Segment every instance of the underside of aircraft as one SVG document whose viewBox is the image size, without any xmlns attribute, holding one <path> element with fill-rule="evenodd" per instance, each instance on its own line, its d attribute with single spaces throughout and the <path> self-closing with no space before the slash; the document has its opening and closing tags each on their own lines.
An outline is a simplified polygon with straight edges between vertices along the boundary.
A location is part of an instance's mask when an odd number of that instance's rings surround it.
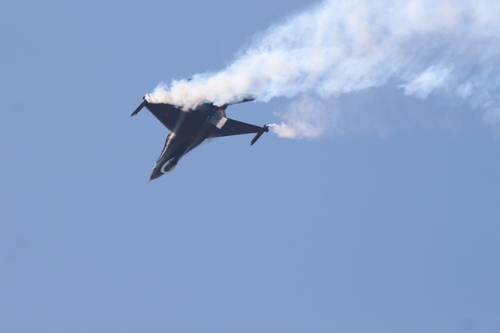
<svg viewBox="0 0 500 333">
<path fill-rule="evenodd" d="M 217 106 L 211 103 L 203 103 L 193 108 L 189 108 L 162 103 L 150 103 L 144 96 L 143 101 L 135 111 L 130 115 L 133 116 L 140 112 L 141 109 L 145 107 L 166 127 L 171 130 L 166 139 L 164 148 L 153 168 L 150 178 L 150 180 L 157 178 L 166 173 L 172 171 L 183 156 L 209 138 L 212 138 L 243 134 L 256 133 L 255 137 L 250 142 L 252 146 L 261 136 L 265 132 L 269 132 L 269 126 L 265 125 L 261 127 L 231 119 L 226 117 L 225 110 L 230 104 L 221 106 Z M 243 98 L 235 104 L 253 100 L 253 98 Z"/>
</svg>

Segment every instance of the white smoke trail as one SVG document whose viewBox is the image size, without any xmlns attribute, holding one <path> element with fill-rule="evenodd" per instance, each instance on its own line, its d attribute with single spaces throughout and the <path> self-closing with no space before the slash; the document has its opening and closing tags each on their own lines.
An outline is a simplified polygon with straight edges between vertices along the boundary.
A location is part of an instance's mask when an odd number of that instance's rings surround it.
<svg viewBox="0 0 500 333">
<path fill-rule="evenodd" d="M 276 113 L 276 115 L 285 121 L 280 124 L 272 124 L 270 125 L 275 133 L 284 138 L 313 139 L 318 137 L 326 131 L 328 126 L 333 125 L 340 115 L 339 110 L 329 108 L 323 103 L 308 96 L 304 96 L 292 102 L 284 113 Z"/>
<path fill-rule="evenodd" d="M 485 109 L 485 120 L 489 122 L 500 122 L 500 1 L 496 0 L 328 0 L 301 14 L 291 18 L 282 24 L 271 28 L 257 39 L 240 57 L 222 71 L 215 73 L 196 74 L 191 80 L 174 80 L 169 86 L 161 85 L 146 99 L 151 102 L 190 106 L 206 101 L 219 105 L 234 102 L 247 95 L 258 96 L 257 101 L 267 101 L 277 96 L 293 97 L 298 95 L 314 93 L 323 98 L 390 84 L 401 88 L 405 94 L 425 98 L 431 94 L 442 94 L 465 101 L 473 108 Z M 315 137 L 309 123 L 297 119 L 297 112 L 293 111 L 284 119 L 287 123 L 273 127 L 278 134 L 289 137 Z"/>
</svg>

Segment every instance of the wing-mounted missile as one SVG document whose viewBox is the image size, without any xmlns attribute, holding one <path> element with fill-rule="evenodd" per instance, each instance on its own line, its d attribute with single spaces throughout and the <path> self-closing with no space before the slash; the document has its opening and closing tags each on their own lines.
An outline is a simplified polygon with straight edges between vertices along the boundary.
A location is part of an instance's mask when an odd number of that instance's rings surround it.
<svg viewBox="0 0 500 333">
<path fill-rule="evenodd" d="M 147 101 L 146 102 L 145 98 L 142 99 L 144 99 L 143 101 L 136 109 L 131 115 L 132 116 L 133 116 L 140 112 L 142 108 L 146 105 Z"/>
<path fill-rule="evenodd" d="M 241 99 L 237 100 L 236 100 L 225 105 L 227 108 L 227 106 L 236 104 L 248 102 L 253 101 L 258 97 L 251 95 L 246 95 L 241 97 Z"/>
<path fill-rule="evenodd" d="M 264 125 L 261 130 L 262 131 L 259 131 L 253 139 L 252 138 L 251 145 L 252 145 L 262 136 L 264 132 L 268 132 L 269 130 L 269 125 Z"/>
</svg>

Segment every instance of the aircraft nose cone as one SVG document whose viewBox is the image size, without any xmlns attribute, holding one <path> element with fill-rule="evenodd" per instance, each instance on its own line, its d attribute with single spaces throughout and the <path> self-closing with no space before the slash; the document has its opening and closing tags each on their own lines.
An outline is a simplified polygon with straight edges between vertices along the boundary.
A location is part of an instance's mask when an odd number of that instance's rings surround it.
<svg viewBox="0 0 500 333">
<path fill-rule="evenodd" d="M 157 168 L 153 168 L 152 173 L 151 171 L 150 179 L 148 180 L 152 180 L 158 178 L 164 174 L 159 170 Z"/>
</svg>

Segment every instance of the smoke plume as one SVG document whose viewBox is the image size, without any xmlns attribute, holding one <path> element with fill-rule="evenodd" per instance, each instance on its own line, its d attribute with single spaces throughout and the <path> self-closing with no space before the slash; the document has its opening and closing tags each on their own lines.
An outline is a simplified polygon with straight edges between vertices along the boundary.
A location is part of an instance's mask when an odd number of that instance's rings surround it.
<svg viewBox="0 0 500 333">
<path fill-rule="evenodd" d="M 177 104 L 190 107 L 205 101 L 220 105 L 237 101 L 244 97 L 257 96 L 257 101 L 268 101 L 275 97 L 292 97 L 308 95 L 316 95 L 325 99 L 353 92 L 386 85 L 392 85 L 402 90 L 404 94 L 422 98 L 435 94 L 445 95 L 467 103 L 472 108 L 484 109 L 484 119 L 488 122 L 500 122 L 500 0 L 410 0 L 406 1 L 390 0 L 328 0 L 269 29 L 254 40 L 250 47 L 222 71 L 194 75 L 191 80 L 173 80 L 170 85 L 161 84 L 147 98 L 149 102 Z M 284 137 L 314 137 L 315 128 L 323 123 L 319 114 L 302 115 L 296 110 L 291 110 L 283 116 L 285 122 L 274 127 L 275 132 Z"/>
</svg>

